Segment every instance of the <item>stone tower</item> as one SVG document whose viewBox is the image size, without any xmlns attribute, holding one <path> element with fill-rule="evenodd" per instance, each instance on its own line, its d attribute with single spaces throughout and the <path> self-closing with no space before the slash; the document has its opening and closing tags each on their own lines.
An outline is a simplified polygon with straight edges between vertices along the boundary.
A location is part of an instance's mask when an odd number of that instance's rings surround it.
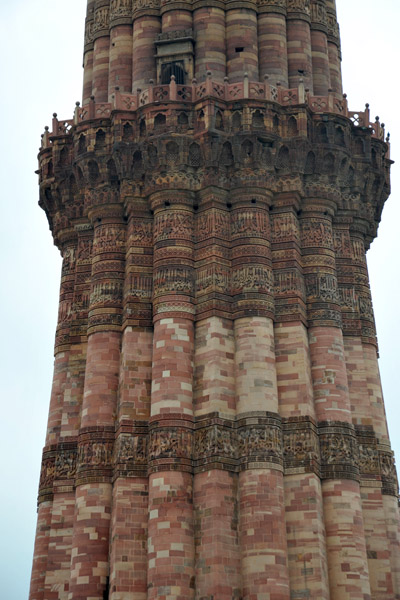
<svg viewBox="0 0 400 600">
<path fill-rule="evenodd" d="M 88 0 L 85 38 L 83 100 L 70 120 L 53 119 L 52 129 L 44 132 L 40 154 L 40 201 L 63 259 L 52 393 L 40 481 L 38 517 L 30 600 L 387 600 L 400 599 L 400 545 L 396 471 L 389 443 L 377 363 L 377 348 L 365 253 L 375 235 L 389 187 L 389 147 L 380 121 L 370 122 L 369 109 L 352 113 L 342 93 L 339 32 L 333 0 Z"/>
</svg>

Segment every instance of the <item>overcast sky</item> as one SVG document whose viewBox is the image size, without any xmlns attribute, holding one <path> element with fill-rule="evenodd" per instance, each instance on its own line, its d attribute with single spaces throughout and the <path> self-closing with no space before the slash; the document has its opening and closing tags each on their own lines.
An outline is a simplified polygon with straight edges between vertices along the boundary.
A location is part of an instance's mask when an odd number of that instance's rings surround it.
<svg viewBox="0 0 400 600">
<path fill-rule="evenodd" d="M 42 448 L 44 441 L 52 376 L 54 334 L 57 314 L 60 258 L 53 244 L 44 213 L 38 208 L 37 167 L 36 157 L 44 125 L 50 125 L 53 111 L 63 118 L 71 118 L 76 100 L 81 100 L 81 71 L 85 0 L 2 0 L 0 10 L 0 72 L 2 87 L 0 102 L 2 122 L 0 144 L 1 204 L 0 232 L 1 314 L 3 319 L 0 368 L 2 387 L 3 430 L 1 434 L 0 465 L 2 492 L 0 496 L 0 549 L 1 597 L 7 600 L 26 600 L 28 593 L 36 520 L 36 499 Z M 397 112 L 399 85 L 399 42 L 400 3 L 396 0 L 337 0 L 342 37 L 344 89 L 347 93 L 351 110 L 363 110 L 365 103 L 370 102 L 372 119 L 378 114 L 392 135 L 392 157 L 399 162 L 392 170 L 392 195 L 385 208 L 378 238 L 368 254 L 371 281 L 380 347 L 380 366 L 393 447 L 400 458 L 400 446 L 398 389 L 400 322 L 397 306 L 400 295 L 400 284 L 397 243 L 400 219 L 400 123 Z"/>
</svg>

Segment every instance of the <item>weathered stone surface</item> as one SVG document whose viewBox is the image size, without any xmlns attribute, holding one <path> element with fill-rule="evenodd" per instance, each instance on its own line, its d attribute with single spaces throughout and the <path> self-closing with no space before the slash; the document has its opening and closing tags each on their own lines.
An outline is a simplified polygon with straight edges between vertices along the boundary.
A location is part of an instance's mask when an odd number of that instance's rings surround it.
<svg viewBox="0 0 400 600">
<path fill-rule="evenodd" d="M 52 131 L 45 131 L 39 156 L 40 206 L 45 210 L 53 237 L 63 257 L 53 383 L 39 488 L 39 511 L 30 600 L 234 600 L 311 598 L 315 600 L 392 600 L 400 597 L 398 482 L 388 437 L 377 363 L 376 338 L 365 253 L 375 236 L 389 188 L 390 151 L 380 122 L 370 123 L 369 109 L 353 113 L 342 95 L 339 36 L 334 0 L 89 0 L 85 31 L 83 100 L 71 120 L 53 119 Z"/>
</svg>

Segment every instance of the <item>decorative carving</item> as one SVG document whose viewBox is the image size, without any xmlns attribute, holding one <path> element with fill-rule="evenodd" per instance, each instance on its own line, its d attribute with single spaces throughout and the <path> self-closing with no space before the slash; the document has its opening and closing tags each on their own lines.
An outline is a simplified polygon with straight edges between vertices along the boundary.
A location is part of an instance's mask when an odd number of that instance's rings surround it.
<svg viewBox="0 0 400 600">
<path fill-rule="evenodd" d="M 235 211 L 232 216 L 231 229 L 232 238 L 241 237 L 262 237 L 269 236 L 270 232 L 269 218 L 267 213 L 263 211 L 248 211 L 244 210 L 242 211 Z"/>
<path fill-rule="evenodd" d="M 127 295 L 134 298 L 145 299 L 150 300 L 152 296 L 153 286 L 153 279 L 151 275 L 137 274 L 132 273 L 128 275 Z"/>
<path fill-rule="evenodd" d="M 116 281 L 114 282 L 104 282 L 94 285 L 90 297 L 90 303 L 91 309 L 97 305 L 102 304 L 121 304 L 123 296 L 123 281 Z"/>
<path fill-rule="evenodd" d="M 114 463 L 120 466 L 124 464 L 131 463 L 133 465 L 147 466 L 147 435 L 122 434 L 117 437 L 114 450 Z"/>
<path fill-rule="evenodd" d="M 216 209 L 212 209 L 199 215 L 196 219 L 196 240 L 199 242 L 209 239 L 211 237 L 217 237 L 225 240 L 229 240 L 230 221 L 230 217 L 229 213 Z"/>
<path fill-rule="evenodd" d="M 320 0 L 311 0 L 311 20 L 313 24 L 317 24 L 322 26 L 326 28 L 328 23 L 325 2 Z"/>
<path fill-rule="evenodd" d="M 200 422 L 202 426 L 195 430 L 194 445 L 194 452 L 195 464 L 200 468 L 212 460 L 224 463 L 231 470 L 235 471 L 241 468 L 246 468 L 249 462 L 261 462 L 274 463 L 278 465 L 282 465 L 282 435 L 279 417 L 271 417 L 259 416 L 248 419 L 242 419 L 238 421 L 223 421 L 219 419 L 215 422 L 206 420 L 204 424 Z"/>
<path fill-rule="evenodd" d="M 302 13 L 308 16 L 310 16 L 311 7 L 310 6 L 310 0 L 287 0 L 287 7 L 288 13 L 291 12 Z"/>
<path fill-rule="evenodd" d="M 156 216 L 154 222 L 154 239 L 156 243 L 163 240 L 178 238 L 180 240 L 193 240 L 193 217 L 191 213 L 187 212 L 168 211 L 163 211 Z"/>
<path fill-rule="evenodd" d="M 298 269 L 294 268 L 295 269 L 287 269 L 278 271 L 274 270 L 274 291 L 277 296 L 290 296 L 294 294 L 303 297 L 305 293 L 304 279 Z"/>
<path fill-rule="evenodd" d="M 95 9 L 94 17 L 93 30 L 93 36 L 101 32 L 108 31 L 109 27 L 109 23 L 110 11 L 109 7 L 105 6 L 100 7 Z"/>
<path fill-rule="evenodd" d="M 158 296 L 171 293 L 192 294 L 194 290 L 193 269 L 183 266 L 170 267 L 162 266 L 157 269 L 154 278 L 154 295 Z"/>
<path fill-rule="evenodd" d="M 125 229 L 121 227 L 109 225 L 106 225 L 96 228 L 93 245 L 93 253 L 97 255 L 101 253 L 106 253 L 125 252 Z"/>
<path fill-rule="evenodd" d="M 248 291 L 254 291 L 272 293 L 274 285 L 272 269 L 265 266 L 250 266 L 247 265 L 238 267 L 233 270 L 231 278 L 231 285 L 232 293 L 235 294 Z"/>
<path fill-rule="evenodd" d="M 187 29 L 183 30 L 174 30 L 166 32 L 159 33 L 156 38 L 157 41 L 161 41 L 178 40 L 185 38 L 193 38 L 194 34 L 192 29 Z"/>
<path fill-rule="evenodd" d="M 129 240 L 131 244 L 136 245 L 142 246 L 143 245 L 148 246 L 152 246 L 153 236 L 153 227 L 151 222 L 143 222 L 135 221 L 132 226 L 130 231 Z"/>
<path fill-rule="evenodd" d="M 204 292 L 214 290 L 225 294 L 229 293 L 230 275 L 229 268 L 222 264 L 216 263 L 211 264 L 198 269 L 196 276 L 196 292 Z"/>
<path fill-rule="evenodd" d="M 359 445 L 359 466 L 361 475 L 379 474 L 379 454 L 376 446 L 367 444 L 364 442 Z"/>
<path fill-rule="evenodd" d="M 76 473 L 77 461 L 77 449 L 75 443 L 74 446 L 69 448 L 61 448 L 57 454 L 55 465 L 56 470 L 55 477 L 57 479 L 74 479 Z"/>
<path fill-rule="evenodd" d="M 301 236 L 302 246 L 306 248 L 313 247 L 321 248 L 322 247 L 331 248 L 333 244 L 332 228 L 329 222 L 313 218 L 304 218 L 301 222 Z"/>
<path fill-rule="evenodd" d="M 338 258 L 351 258 L 351 244 L 349 235 L 348 231 L 336 229 L 333 229 L 333 248 Z"/>
<path fill-rule="evenodd" d="M 353 312 L 357 312 L 358 306 L 358 301 L 357 296 L 355 290 L 353 286 L 349 286 L 340 286 L 339 291 L 339 298 L 342 309 L 347 310 Z"/>
<path fill-rule="evenodd" d="M 325 273 L 318 273 L 314 274 L 306 274 L 305 279 L 307 300 L 316 300 L 326 302 L 339 303 L 339 293 L 336 276 Z"/>
<path fill-rule="evenodd" d="M 361 295 L 360 293 L 358 300 L 358 306 L 361 318 L 368 320 L 374 323 L 374 317 L 373 312 L 372 301 L 370 296 L 365 294 Z"/>
<path fill-rule="evenodd" d="M 314 423 L 308 419 L 292 418 L 283 421 L 283 446 L 285 470 L 295 469 L 297 473 L 300 469 L 306 472 L 315 472 L 319 473 L 320 457 L 320 450 L 318 436 L 318 431 Z"/>
<path fill-rule="evenodd" d="M 327 17 L 328 35 L 331 40 L 335 42 L 339 45 L 340 43 L 340 36 L 339 27 L 335 14 L 334 14 L 329 11 L 327 13 Z"/>
<path fill-rule="evenodd" d="M 382 479 L 382 494 L 389 495 L 398 496 L 399 490 L 397 475 L 394 457 L 392 452 L 380 452 L 380 460 Z"/>
<path fill-rule="evenodd" d="M 110 15 L 110 19 L 111 21 L 118 18 L 123 17 L 132 17 L 132 0 L 111 0 L 110 7 L 111 12 Z"/>
<path fill-rule="evenodd" d="M 272 233 L 271 241 L 276 243 L 280 242 L 291 241 L 300 241 L 300 237 L 297 222 L 295 215 L 289 214 L 282 215 L 274 215 L 271 221 L 271 235 Z"/>
<path fill-rule="evenodd" d="M 258 3 L 257 1 L 258 6 L 268 6 L 275 7 L 286 8 L 286 0 L 258 0 Z"/>
<path fill-rule="evenodd" d="M 239 460 L 254 460 L 258 461 L 263 460 L 281 463 L 283 453 L 282 434 L 281 427 L 269 423 L 264 425 L 247 425 L 238 429 L 238 456 Z"/>
<path fill-rule="evenodd" d="M 337 478 L 341 478 L 358 479 L 359 475 L 358 462 L 358 445 L 353 426 L 344 423 L 328 422 L 320 425 L 319 431 L 319 435 L 321 455 L 321 461 L 322 477 L 326 479 Z"/>
<path fill-rule="evenodd" d="M 217 424 L 213 424 L 199 429 L 195 432 L 194 443 L 194 455 L 196 460 L 204 460 L 208 458 L 219 456 L 221 458 L 236 459 L 237 438 L 236 431 L 230 427 Z"/>
<path fill-rule="evenodd" d="M 52 488 L 55 477 L 56 469 L 55 462 L 56 464 L 56 454 L 53 452 L 48 453 L 44 452 L 43 456 L 40 475 L 39 488 L 39 494 L 43 493 L 43 490 L 47 488 Z"/>
<path fill-rule="evenodd" d="M 97 467 L 106 467 L 111 466 L 113 462 L 112 458 L 113 456 L 113 441 L 90 440 L 79 444 L 78 453 L 78 469 L 80 470 Z"/>
<path fill-rule="evenodd" d="M 93 34 L 94 22 L 92 18 L 90 19 L 86 19 L 85 27 L 84 42 L 85 46 L 93 43 Z"/>
<path fill-rule="evenodd" d="M 149 461 L 165 458 L 186 459 L 191 460 L 193 449 L 193 435 L 191 429 L 176 427 L 164 427 L 162 428 L 152 429 L 150 433 L 149 452 Z"/>
</svg>

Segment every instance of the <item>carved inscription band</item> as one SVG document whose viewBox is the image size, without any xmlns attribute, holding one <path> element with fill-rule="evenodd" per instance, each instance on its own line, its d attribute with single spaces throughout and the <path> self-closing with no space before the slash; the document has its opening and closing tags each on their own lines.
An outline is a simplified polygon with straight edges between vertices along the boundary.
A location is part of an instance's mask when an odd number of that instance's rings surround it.
<svg viewBox="0 0 400 600">
<path fill-rule="evenodd" d="M 247 413 L 236 420 L 225 420 L 213 414 L 195 420 L 183 419 L 176 415 L 168 415 L 149 422 L 128 423 L 116 433 L 110 428 L 91 428 L 81 432 L 78 440 L 44 448 L 39 491 L 39 502 L 50 500 L 58 487 L 69 488 L 85 483 L 110 481 L 119 477 L 146 476 L 150 473 L 168 470 L 176 470 L 194 473 L 216 468 L 237 472 L 254 468 L 271 468 L 288 474 L 312 472 L 324 479 L 381 480 L 383 494 L 398 496 L 398 485 L 393 455 L 389 449 L 380 447 L 372 429 L 358 428 L 344 422 L 324 422 L 317 424 L 309 418 L 301 417 L 283 420 L 276 413 Z"/>
</svg>

